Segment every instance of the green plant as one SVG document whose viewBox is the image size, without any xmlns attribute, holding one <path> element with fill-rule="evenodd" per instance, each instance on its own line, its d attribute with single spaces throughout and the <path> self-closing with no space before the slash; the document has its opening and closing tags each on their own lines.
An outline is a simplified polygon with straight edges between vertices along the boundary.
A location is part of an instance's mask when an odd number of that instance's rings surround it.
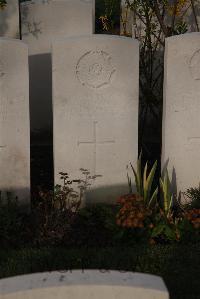
<svg viewBox="0 0 200 299">
<path fill-rule="evenodd" d="M 141 152 L 137 162 L 137 169 L 135 170 L 131 163 L 131 166 L 135 179 L 137 193 L 138 195 L 133 194 L 133 191 L 131 179 L 127 173 L 130 194 L 122 196 L 119 200 L 122 207 L 117 215 L 117 224 L 122 227 L 127 228 L 143 228 L 149 238 L 150 243 L 163 243 L 187 239 L 189 235 L 194 239 L 199 239 L 199 233 L 194 231 L 194 229 L 199 230 L 200 226 L 200 210 L 191 205 L 199 201 L 200 189 L 188 189 L 188 195 L 193 199 L 190 205 L 187 205 L 185 210 L 180 206 L 172 192 L 172 184 L 169 178 L 167 167 L 164 169 L 160 181 L 160 197 L 159 201 L 155 201 L 158 194 L 158 186 L 153 193 L 151 191 L 157 163 L 155 162 L 147 177 L 147 163 L 146 163 L 143 174 L 141 167 Z"/>
<path fill-rule="evenodd" d="M 163 171 L 162 176 L 159 181 L 160 183 L 160 191 L 161 189 L 160 198 L 157 208 L 154 213 L 152 219 L 153 227 L 152 225 L 151 232 L 151 238 L 157 241 L 158 242 L 179 241 L 180 239 L 180 232 L 178 226 L 178 225 L 181 220 L 179 217 L 175 217 L 173 207 L 174 209 L 173 193 L 172 195 L 171 188 L 172 188 L 171 183 L 169 177 L 167 168 L 166 167 Z"/>
<path fill-rule="evenodd" d="M 171 215 L 166 215 L 161 208 L 153 215 L 152 220 L 152 225 L 150 229 L 150 236 L 155 242 L 160 243 L 172 241 L 179 241 L 180 239 L 180 235 L 179 224 L 181 220 L 182 219 L 176 218 L 172 218 L 174 217 L 170 214 Z"/>
<path fill-rule="evenodd" d="M 92 181 L 99 176 L 90 176 L 90 172 L 86 169 L 80 169 L 83 176 L 83 179 L 78 179 L 70 180 L 68 173 L 64 172 L 60 172 L 60 178 L 62 183 L 55 186 L 54 191 L 39 192 L 39 203 L 35 210 L 35 217 L 37 220 L 37 237 L 35 241 L 36 243 L 43 244 L 47 243 L 54 244 L 58 244 L 62 242 L 64 237 L 69 234 L 70 229 L 73 222 L 81 206 L 84 196 L 85 192 L 90 185 Z"/>
<path fill-rule="evenodd" d="M 200 229 L 200 209 L 193 209 L 195 208 L 187 210 L 184 214 L 184 217 L 191 223 L 194 228 L 199 229 Z"/>
<path fill-rule="evenodd" d="M 189 203 L 187 204 L 187 208 L 200 208 L 200 183 L 198 187 L 197 187 L 186 189 L 188 190 L 184 193 L 183 193 L 186 198 L 189 199 Z"/>
<path fill-rule="evenodd" d="M 19 204 L 18 199 L 13 196 L 10 192 L 3 192 L 5 196 L 2 196 L 2 192 L 0 192 L 0 240 L 1 248 L 7 248 L 12 247 L 16 248 L 30 244 L 32 240 L 32 232 L 30 228 L 30 221 L 31 219 L 30 214 L 25 213 Z"/>
<path fill-rule="evenodd" d="M 163 178 L 160 178 L 160 186 L 162 194 L 161 199 L 161 207 L 163 211 L 166 216 L 167 217 L 168 217 L 172 214 L 173 196 L 171 190 L 171 183 L 169 177 L 167 167 L 164 171 Z"/>
<path fill-rule="evenodd" d="M 76 216 L 72 225 L 71 232 L 69 238 L 72 245 L 77 246 L 100 246 L 113 245 L 117 228 L 115 221 L 115 216 L 117 208 L 116 205 L 111 205 L 100 203 L 96 203 L 98 204 L 93 204 L 85 207 L 79 210 Z M 65 241 L 68 242 L 68 240 Z"/>
<path fill-rule="evenodd" d="M 145 204 L 149 207 L 156 201 L 158 193 L 158 187 L 152 192 L 151 193 L 152 187 L 152 185 L 154 178 L 157 166 L 157 162 L 156 160 L 154 164 L 150 170 L 148 175 L 147 176 L 148 163 L 146 163 L 143 174 L 142 173 L 141 160 L 142 152 L 141 152 L 137 161 L 137 167 L 136 171 L 131 163 L 130 163 L 132 170 L 134 174 L 136 187 L 137 192 L 143 199 Z M 129 189 L 131 185 L 131 181 L 129 177 L 128 176 L 128 179 Z"/>
<path fill-rule="evenodd" d="M 120 0 L 96 0 L 96 16 L 102 27 L 103 31 L 110 32 L 114 33 L 113 32 L 115 29 L 115 27 L 118 27 L 118 16 L 120 12 Z"/>
<path fill-rule="evenodd" d="M 180 233 L 180 241 L 187 244 L 192 242 L 193 243 L 198 243 L 200 240 L 200 210 L 198 209 L 191 209 L 184 212 L 183 211 L 182 217 L 179 222 L 178 224 L 178 228 Z"/>
<path fill-rule="evenodd" d="M 7 1 L 5 0 L 0 0 L 0 9 L 4 9 L 6 7 L 7 3 Z"/>
<path fill-rule="evenodd" d="M 45 199 L 44 203 L 50 202 L 47 204 L 49 205 L 51 209 L 59 211 L 70 211 L 71 214 L 76 213 L 77 211 L 80 207 L 84 197 L 84 195 L 86 191 L 91 185 L 93 180 L 95 180 L 100 175 L 91 176 L 89 171 L 86 169 L 81 168 L 80 170 L 82 174 L 83 178 L 81 179 L 75 179 L 71 180 L 68 173 L 62 172 L 58 173 L 60 174 L 60 179 L 62 183 L 55 186 L 54 191 L 51 191 L 46 194 L 42 192 L 39 194 Z M 48 196 L 48 201 L 47 199 Z"/>
</svg>

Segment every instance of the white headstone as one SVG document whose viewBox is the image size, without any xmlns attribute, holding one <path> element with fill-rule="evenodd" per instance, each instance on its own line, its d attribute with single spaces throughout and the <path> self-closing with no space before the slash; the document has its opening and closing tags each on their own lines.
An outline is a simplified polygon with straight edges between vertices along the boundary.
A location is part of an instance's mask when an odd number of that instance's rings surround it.
<svg viewBox="0 0 200 299">
<path fill-rule="evenodd" d="M 92 34 L 94 30 L 94 0 L 33 0 L 21 4 L 22 26 L 22 39 L 28 44 L 29 48 L 30 82 L 30 98 L 31 120 L 31 129 L 34 130 L 49 129 L 52 122 L 52 92 L 51 69 L 51 42 L 55 37 L 62 36 L 70 36 L 88 34 Z"/>
<path fill-rule="evenodd" d="M 33 55 L 51 52 L 51 40 L 58 36 L 70 36 L 86 34 L 92 34 L 94 30 L 94 0 L 32 0 L 21 4 L 22 24 L 22 32 L 23 40 L 29 44 L 29 54 Z"/>
<path fill-rule="evenodd" d="M 11 192 L 14 196 L 18 196 L 19 201 L 28 205 L 30 198 L 29 192 L 30 188 L 30 136 L 29 132 L 30 128 L 29 123 L 29 97 L 28 62 L 28 47 L 22 42 L 18 40 L 4 38 L 0 38 L 0 170 L 0 191 Z"/>
<path fill-rule="evenodd" d="M 198 187 L 200 180 L 200 107 L 200 33 L 190 33 L 172 37 L 166 39 L 165 58 L 164 100 L 163 117 L 163 134 L 162 161 L 163 167 L 169 158 L 168 168 L 170 173 L 173 173 L 173 184 L 175 189 L 177 188 L 177 193 L 186 191 L 187 188 L 194 187 Z"/>
<path fill-rule="evenodd" d="M 0 36 L 3 37 L 15 38 L 19 38 L 19 7 L 18 0 L 8 0 L 6 5 L 4 9 L 0 9 Z"/>
<path fill-rule="evenodd" d="M 128 192 L 126 165 L 131 162 L 135 164 L 138 152 L 138 101 L 139 69 L 139 49 L 138 42 L 130 38 L 106 35 L 93 35 L 93 36 L 57 39 L 53 44 L 53 96 L 54 118 L 54 160 L 55 182 L 60 183 L 58 173 L 62 171 L 69 173 L 72 178 L 80 177 L 80 168 L 88 169 L 91 175 L 101 175 L 102 177 L 96 179 L 87 195 L 87 200 L 109 202 L 115 200 L 119 196 Z"/>
<path fill-rule="evenodd" d="M 109 271 L 105 273 L 95 270 L 87 270 L 83 271 L 78 270 L 70 272 L 68 271 L 42 273 L 36 274 L 26 275 L 10 278 L 0 280 L 0 299 L 28 299 L 42 298 L 45 299 L 61 299 L 65 298 L 76 299 L 86 299 L 90 298 L 95 299 L 107 298 L 112 299 L 118 298 L 119 299 L 130 299 L 128 298 L 137 299 L 169 299 L 168 292 L 164 283 L 160 277 L 152 275 L 127 272 L 128 273 L 122 273 L 115 271 Z"/>
</svg>

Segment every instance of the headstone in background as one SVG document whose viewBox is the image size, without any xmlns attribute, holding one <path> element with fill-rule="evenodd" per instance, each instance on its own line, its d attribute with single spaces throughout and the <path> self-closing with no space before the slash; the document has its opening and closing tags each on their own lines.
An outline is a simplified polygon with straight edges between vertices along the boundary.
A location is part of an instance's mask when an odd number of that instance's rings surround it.
<svg viewBox="0 0 200 299">
<path fill-rule="evenodd" d="M 52 71 L 51 58 L 51 40 L 59 36 L 72 36 L 77 35 L 92 34 L 94 30 L 94 0 L 64 0 L 60 1 L 54 0 L 33 0 L 21 4 L 22 24 L 22 39 L 28 44 L 29 48 L 30 83 L 30 102 L 31 124 L 31 130 L 36 132 L 41 130 L 45 131 L 50 129 L 52 125 L 52 80 L 51 75 Z"/>
<path fill-rule="evenodd" d="M 5 192 L 11 192 L 15 197 L 16 195 L 21 203 L 28 204 L 30 200 L 30 140 L 29 109 L 29 91 L 28 68 L 28 47 L 22 42 L 18 40 L 4 38 L 0 38 L 0 170 L 0 189 L 5 195 Z"/>
<path fill-rule="evenodd" d="M 126 299 L 130 298 L 135 299 L 169 299 L 169 295 L 166 287 L 161 277 L 148 274 L 144 274 L 128 272 L 124 273 L 114 271 L 110 271 L 103 273 L 97 270 L 83 270 L 85 271 L 76 270 L 71 272 L 70 271 L 52 272 L 24 275 L 0 280 L 0 299 L 27 299 L 25 298 L 34 299 L 36 298 L 51 299 L 57 298 L 58 299 L 68 298 L 73 299 L 86 299 L 91 298 L 95 299 L 106 298 L 112 299 L 116 298 L 121 299 Z"/>
<path fill-rule="evenodd" d="M 190 33 L 172 37 L 166 39 L 165 54 L 165 67 L 164 90 L 163 123 L 162 166 L 164 166 L 169 158 L 168 168 L 171 175 L 173 172 L 173 185 L 177 193 L 186 191 L 187 188 L 194 187 L 198 187 L 200 180 L 200 116 L 200 33 Z"/>
<path fill-rule="evenodd" d="M 8 0 L 7 3 L 6 7 L 3 9 L 1 10 L 0 8 L 0 37 L 19 38 L 19 11 L 18 0 Z"/>
<path fill-rule="evenodd" d="M 87 194 L 87 202 L 95 202 L 99 201 L 108 202 L 115 201 L 117 197 L 128 192 L 126 165 L 131 162 L 135 165 L 138 153 L 138 99 L 139 77 L 139 46 L 137 41 L 130 38 L 107 35 L 95 35 L 86 37 L 61 38 L 53 42 L 53 91 L 54 125 L 54 159 L 55 183 L 60 183 L 58 172 L 68 172 L 73 179 L 80 177 L 80 168 L 88 169 L 91 175 L 103 175 L 94 181 L 91 188 Z"/>
</svg>

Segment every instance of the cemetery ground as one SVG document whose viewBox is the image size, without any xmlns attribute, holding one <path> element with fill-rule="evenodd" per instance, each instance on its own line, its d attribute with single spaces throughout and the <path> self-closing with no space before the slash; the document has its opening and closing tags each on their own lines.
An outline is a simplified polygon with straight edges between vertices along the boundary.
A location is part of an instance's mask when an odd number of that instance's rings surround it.
<svg viewBox="0 0 200 299">
<path fill-rule="evenodd" d="M 200 287 L 199 283 L 200 267 L 199 261 L 200 255 L 200 247 L 199 228 L 195 229 L 192 224 L 198 225 L 198 214 L 194 215 L 196 220 L 190 218 L 194 223 L 187 221 L 179 227 L 179 232 L 175 230 L 170 232 L 165 225 L 165 231 L 162 231 L 158 220 L 157 227 L 157 236 L 152 238 L 151 224 L 145 211 L 142 220 L 145 227 L 141 227 L 141 222 L 128 224 L 128 219 L 132 211 L 132 214 L 137 206 L 140 213 L 144 207 L 142 203 L 136 195 L 132 194 L 121 197 L 115 205 L 98 204 L 84 208 L 74 214 L 68 206 L 63 212 L 53 204 L 51 194 L 40 190 L 48 189 L 52 183 L 50 173 L 48 182 L 44 179 L 51 168 L 44 149 L 33 164 L 37 162 L 34 172 L 39 169 L 37 181 L 31 181 L 35 188 L 32 197 L 32 211 L 27 213 L 21 212 L 16 203 L 12 201 L 0 209 L 0 238 L 1 242 L 0 257 L 0 278 L 32 273 L 58 270 L 63 272 L 75 269 L 98 269 L 102 271 L 116 270 L 149 273 L 161 276 L 164 280 L 170 293 L 170 299 L 199 299 Z M 121 221 L 125 220 L 124 225 L 118 225 L 123 208 L 130 211 Z M 199 199 L 195 197 L 193 203 L 197 209 L 199 203 Z M 37 188 L 39 180 L 43 181 L 43 185 Z M 34 149 L 34 155 L 38 155 L 38 149 Z M 141 215 L 137 214 L 135 218 L 139 220 Z M 178 215 L 176 210 L 174 215 Z M 172 229 L 173 225 L 168 227 Z"/>
<path fill-rule="evenodd" d="M 156 238 L 151 238 L 148 231 L 141 227 L 123 227 L 116 224 L 119 211 L 123 209 L 123 199 L 128 203 L 129 197 L 121 197 L 121 202 L 110 206 L 102 204 L 82 209 L 74 219 L 67 208 L 63 214 L 58 210 L 54 212 L 49 191 L 53 185 L 53 172 L 52 153 L 51 136 L 48 136 L 48 140 L 43 147 L 37 145 L 36 139 L 31 149 L 32 189 L 32 212 L 27 214 L 20 212 L 15 202 L 8 202 L 7 206 L 0 209 L 0 238 L 1 242 L 0 257 L 0 278 L 8 277 L 25 274 L 57 270 L 62 271 L 73 271 L 73 269 L 98 269 L 102 271 L 116 270 L 149 273 L 161 276 L 164 280 L 169 291 L 171 299 L 199 299 L 200 287 L 199 283 L 200 267 L 200 246 L 199 229 L 194 229 L 190 223 L 185 224 L 180 239 L 173 239 L 173 235 L 168 237 L 161 234 Z M 199 208 L 199 189 L 193 191 L 193 207 Z M 198 223 L 199 216 L 196 213 L 196 226 Z M 158 174 L 156 173 L 154 179 L 158 180 Z M 134 204 L 130 210 L 134 212 Z M 156 182 L 152 188 L 154 190 Z M 148 220 L 145 225 L 149 225 Z M 130 201 L 136 198 L 132 197 Z"/>
<path fill-rule="evenodd" d="M 199 298 L 199 277 L 200 273 L 199 260 L 200 251 L 199 244 L 186 244 L 182 245 L 159 245 L 151 247 L 138 245 L 130 246 L 124 246 L 100 248 L 91 247 L 85 248 L 73 248 L 69 249 L 64 247 L 29 248 L 6 250 L 0 250 L 0 276 L 1 278 L 24 274 L 56 270 L 71 271 L 75 269 L 98 269 L 102 271 L 116 270 L 125 271 L 135 271 L 144 273 L 148 273 L 160 275 L 164 280 L 170 293 L 170 299 L 195 299 Z"/>
</svg>

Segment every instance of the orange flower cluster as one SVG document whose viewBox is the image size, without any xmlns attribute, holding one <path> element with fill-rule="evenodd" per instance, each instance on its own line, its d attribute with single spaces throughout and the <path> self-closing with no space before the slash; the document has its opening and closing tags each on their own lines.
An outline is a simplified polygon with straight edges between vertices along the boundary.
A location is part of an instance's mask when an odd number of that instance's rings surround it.
<svg viewBox="0 0 200 299">
<path fill-rule="evenodd" d="M 129 194 L 123 196 L 119 198 L 117 202 L 122 206 L 116 217 L 116 224 L 123 227 L 132 228 L 143 228 L 144 226 L 144 222 L 145 218 L 151 214 L 151 211 L 145 207 L 143 200 L 139 195 L 133 194 Z"/>
<path fill-rule="evenodd" d="M 187 219 L 192 223 L 193 227 L 198 229 L 199 227 L 200 229 L 200 209 L 192 209 L 188 211 L 185 214 L 186 219 Z"/>
</svg>

